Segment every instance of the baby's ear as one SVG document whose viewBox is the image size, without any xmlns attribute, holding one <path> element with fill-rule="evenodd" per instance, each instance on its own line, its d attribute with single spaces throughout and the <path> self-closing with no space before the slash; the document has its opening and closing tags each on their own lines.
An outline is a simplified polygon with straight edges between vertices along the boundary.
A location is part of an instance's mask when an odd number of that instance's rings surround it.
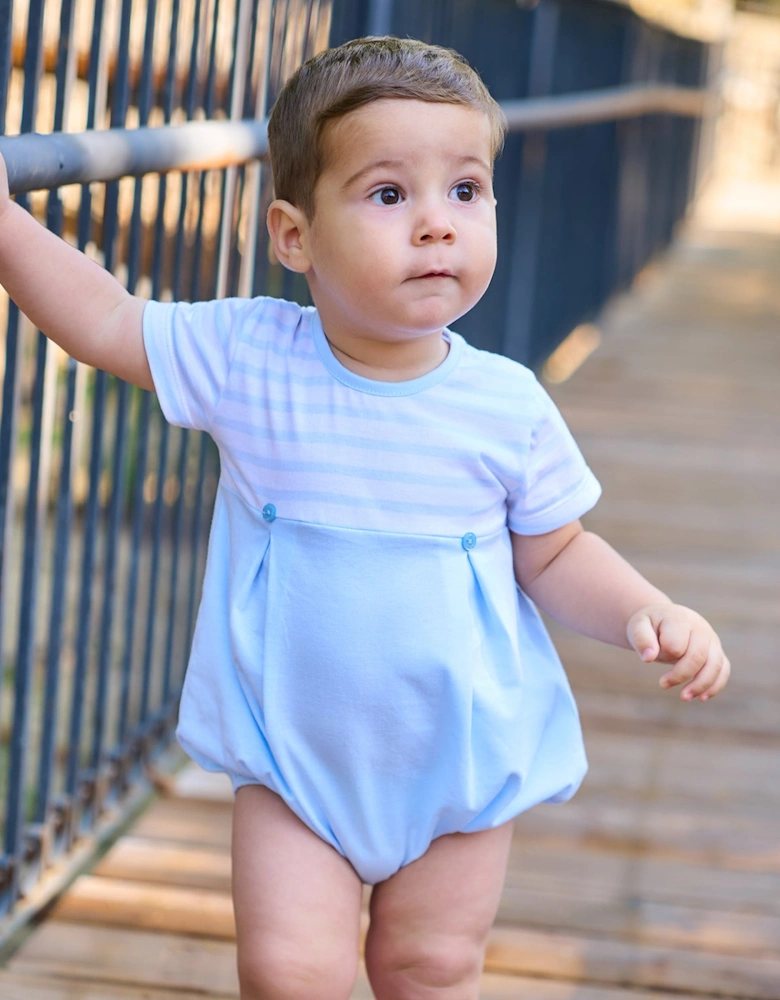
<svg viewBox="0 0 780 1000">
<path fill-rule="evenodd" d="M 306 273 L 312 266 L 307 250 L 308 222 L 304 213 L 288 201 L 277 199 L 272 202 L 267 212 L 267 225 L 276 258 L 287 268 L 298 273 Z"/>
</svg>

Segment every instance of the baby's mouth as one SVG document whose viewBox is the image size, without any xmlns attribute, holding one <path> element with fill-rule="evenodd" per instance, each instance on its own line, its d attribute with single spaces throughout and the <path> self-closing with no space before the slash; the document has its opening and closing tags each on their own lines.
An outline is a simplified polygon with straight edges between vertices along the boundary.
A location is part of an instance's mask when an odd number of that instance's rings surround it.
<svg viewBox="0 0 780 1000">
<path fill-rule="evenodd" d="M 454 278 L 455 276 L 453 273 L 447 270 L 432 270 L 412 277 L 415 279 L 440 278 Z"/>
</svg>

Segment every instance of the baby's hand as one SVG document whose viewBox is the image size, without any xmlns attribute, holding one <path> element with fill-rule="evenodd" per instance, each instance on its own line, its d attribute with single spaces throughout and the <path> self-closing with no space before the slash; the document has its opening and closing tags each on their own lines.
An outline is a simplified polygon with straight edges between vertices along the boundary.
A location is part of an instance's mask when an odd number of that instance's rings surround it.
<svg viewBox="0 0 780 1000">
<path fill-rule="evenodd" d="M 681 694 L 682 699 L 688 701 L 697 697 L 703 702 L 717 694 L 725 687 L 730 675 L 730 664 L 723 651 L 717 634 L 704 618 L 687 607 L 669 603 L 660 603 L 644 606 L 630 618 L 627 625 L 627 637 L 629 642 L 645 662 L 673 663 L 674 667 L 660 678 L 659 684 L 664 688 L 685 684 Z"/>
</svg>

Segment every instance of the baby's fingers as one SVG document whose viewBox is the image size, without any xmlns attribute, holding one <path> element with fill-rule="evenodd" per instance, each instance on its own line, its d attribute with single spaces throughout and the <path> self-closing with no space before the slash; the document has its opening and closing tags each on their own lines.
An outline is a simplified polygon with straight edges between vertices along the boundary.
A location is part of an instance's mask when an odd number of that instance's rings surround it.
<svg viewBox="0 0 780 1000">
<path fill-rule="evenodd" d="M 710 655 L 710 637 L 697 630 L 689 632 L 687 643 L 677 634 L 679 630 L 672 630 L 673 634 L 671 640 L 664 636 L 662 628 L 661 640 L 662 658 L 667 662 L 676 660 L 672 669 L 662 676 L 659 682 L 662 687 L 666 688 L 686 683 L 696 677 L 709 661 Z"/>
<path fill-rule="evenodd" d="M 719 643 L 713 643 L 710 647 L 710 652 L 707 662 L 690 684 L 686 685 L 680 696 L 685 700 L 691 700 L 697 696 L 702 702 L 714 696 L 724 688 L 730 676 L 730 663 L 721 648 Z"/>
</svg>

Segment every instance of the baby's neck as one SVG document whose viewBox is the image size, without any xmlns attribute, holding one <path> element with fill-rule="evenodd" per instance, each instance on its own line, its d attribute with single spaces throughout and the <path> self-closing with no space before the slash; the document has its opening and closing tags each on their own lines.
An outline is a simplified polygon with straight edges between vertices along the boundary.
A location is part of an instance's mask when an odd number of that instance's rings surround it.
<svg viewBox="0 0 780 1000">
<path fill-rule="evenodd" d="M 366 378 L 386 382 L 403 382 L 422 377 L 442 364 L 449 352 L 449 343 L 439 331 L 411 340 L 391 342 L 341 335 L 333 337 L 326 329 L 325 333 L 334 355 L 343 366 L 352 372 Z"/>
</svg>

